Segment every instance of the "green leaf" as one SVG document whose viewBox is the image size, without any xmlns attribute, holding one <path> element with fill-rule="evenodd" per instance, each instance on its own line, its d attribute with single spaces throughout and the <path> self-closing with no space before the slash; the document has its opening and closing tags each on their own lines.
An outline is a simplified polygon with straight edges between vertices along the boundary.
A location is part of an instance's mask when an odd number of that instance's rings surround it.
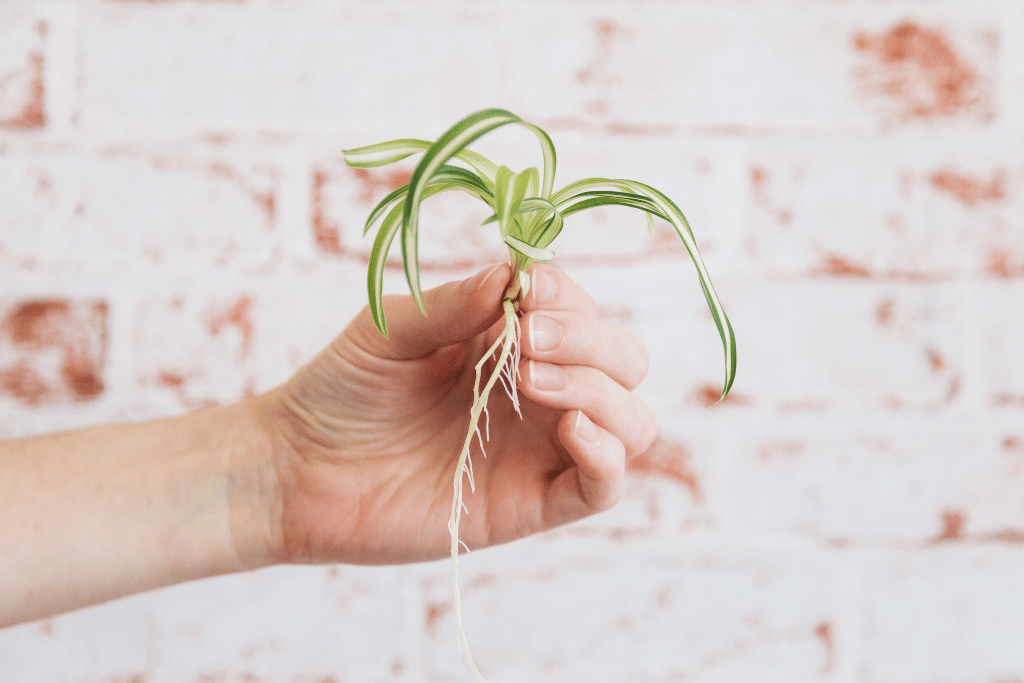
<svg viewBox="0 0 1024 683">
<path fill-rule="evenodd" d="M 378 230 L 370 255 L 367 278 L 371 314 L 378 329 L 387 337 L 387 327 L 383 307 L 383 277 L 386 259 L 392 243 L 401 226 L 401 219 L 403 215 L 405 198 L 401 197 L 385 216 Z M 454 181 L 440 182 L 440 175 L 424 190 L 424 199 L 443 192 L 458 190 L 469 192 L 488 202 L 490 198 L 489 194 L 477 194 L 471 190 L 479 186 L 468 182 L 464 185 Z M 455 169 L 463 173 L 470 173 L 462 169 Z M 407 186 L 399 189 L 406 190 Z"/>
<path fill-rule="evenodd" d="M 489 205 L 493 205 L 493 193 L 481 177 L 465 169 L 450 165 L 444 165 L 434 176 L 428 185 L 432 186 L 439 183 L 451 185 L 450 189 L 460 189 L 480 199 Z M 364 235 L 371 230 L 373 225 L 388 209 L 395 202 L 407 194 L 409 185 L 405 185 L 388 194 L 370 213 L 364 226 Z"/>
<path fill-rule="evenodd" d="M 537 126 L 520 120 L 523 126 L 535 134 L 541 145 L 543 160 L 542 168 L 544 169 L 542 186 L 540 196 L 546 199 L 551 197 L 553 186 L 557 160 L 554 144 L 546 132 Z"/>
<path fill-rule="evenodd" d="M 343 151 L 345 163 L 351 167 L 362 168 L 373 168 L 388 165 L 406 158 L 414 154 L 425 151 L 431 147 L 431 142 L 415 139 L 399 139 Z"/>
<path fill-rule="evenodd" d="M 536 168 L 530 168 L 519 174 L 513 172 L 505 166 L 501 166 L 498 170 L 495 181 L 494 198 L 495 209 L 503 237 L 512 234 L 521 240 L 523 236 L 519 221 L 515 218 L 521 213 L 519 208 L 531 187 L 535 190 L 539 179 L 539 174 Z"/>
<path fill-rule="evenodd" d="M 496 174 L 494 190 L 495 212 L 503 239 L 508 233 L 508 226 L 511 220 L 511 216 L 515 213 L 515 209 L 510 205 L 515 193 L 516 174 L 503 164 L 498 170 Z"/>
<path fill-rule="evenodd" d="M 540 175 L 536 167 L 530 167 L 521 172 L 516 178 L 515 195 L 518 200 L 518 204 L 515 208 L 515 219 L 510 233 L 529 243 L 531 233 L 539 216 L 533 211 L 524 212 L 520 210 L 523 199 L 529 196 L 535 196 L 539 189 Z"/>
<path fill-rule="evenodd" d="M 367 276 L 367 280 L 371 314 L 377 327 L 386 338 L 388 334 L 382 299 L 383 295 L 383 275 L 387 254 L 393 241 L 401 226 L 400 219 L 403 212 L 405 199 L 400 199 L 384 219 L 374 241 L 370 256 Z"/>
<path fill-rule="evenodd" d="M 661 218 L 668 222 L 669 218 L 663 214 L 655 204 L 646 197 L 621 193 L 612 193 L 604 194 L 596 193 L 583 193 L 570 199 L 573 203 L 564 203 L 559 209 L 563 216 L 568 216 L 592 208 L 600 206 L 618 205 L 639 210 L 646 212 L 649 216 Z"/>
<path fill-rule="evenodd" d="M 681 210 L 666 195 L 652 187 L 635 181 L 620 180 L 619 183 L 648 197 L 654 202 L 676 230 L 683 242 L 697 271 L 698 277 L 709 308 L 721 338 L 725 359 L 725 380 L 719 402 L 728 395 L 735 379 L 737 358 L 735 333 L 713 286 L 705 265 L 699 253 L 696 242 L 689 224 Z"/>
<path fill-rule="evenodd" d="M 426 151 L 432 146 L 432 142 L 416 139 L 399 139 L 347 150 L 343 150 L 344 160 L 348 166 L 358 168 L 372 168 L 385 166 L 402 160 L 414 154 Z M 497 166 L 485 157 L 471 150 L 462 150 L 454 156 L 471 166 L 487 181 L 493 181 Z"/>
<path fill-rule="evenodd" d="M 533 215 L 536 219 L 531 229 L 526 232 L 524 241 L 534 246 L 545 247 L 550 244 L 561 231 L 563 224 L 563 215 L 549 200 L 537 197 L 532 197 L 524 200 L 520 206 L 519 214 L 528 213 Z M 551 214 L 545 223 L 544 217 L 549 213 Z"/>
<path fill-rule="evenodd" d="M 482 155 L 472 150 L 464 149 L 456 153 L 455 157 L 471 166 L 477 171 L 485 185 L 486 185 L 493 191 L 493 183 L 497 170 L 498 166 Z"/>
<path fill-rule="evenodd" d="M 665 195 L 651 186 L 635 181 L 621 179 L 589 178 L 571 183 L 553 195 L 552 200 L 564 216 L 597 206 L 615 204 L 636 208 L 666 220 L 674 227 L 682 240 L 697 270 L 698 278 L 708 306 L 721 338 L 725 359 L 725 379 L 720 400 L 727 396 L 735 380 L 736 366 L 736 344 L 734 331 L 715 291 L 708 273 L 697 248 L 696 241 L 688 222 L 681 210 Z M 650 220 L 647 228 L 653 229 Z"/>
<path fill-rule="evenodd" d="M 512 235 L 505 236 L 505 242 L 510 248 L 529 259 L 533 261 L 545 262 L 553 258 L 555 254 L 550 250 L 533 246 L 519 239 Z"/>
<path fill-rule="evenodd" d="M 372 209 L 364 225 L 363 235 L 365 236 L 371 229 L 374 223 L 396 202 L 400 201 L 408 193 L 408 185 L 405 185 L 391 192 Z"/>
<path fill-rule="evenodd" d="M 427 183 L 439 167 L 480 137 L 498 128 L 513 123 L 523 124 L 540 139 L 545 165 L 542 192 L 549 192 L 553 183 L 555 158 L 553 143 L 544 131 L 508 111 L 500 109 L 488 109 L 471 114 L 455 124 L 438 139 L 424 155 L 414 171 L 410 184 L 409 198 L 404 207 L 402 235 L 403 258 L 409 287 L 418 306 L 424 311 L 419 275 L 418 252 L 418 228 L 419 206 Z"/>
</svg>

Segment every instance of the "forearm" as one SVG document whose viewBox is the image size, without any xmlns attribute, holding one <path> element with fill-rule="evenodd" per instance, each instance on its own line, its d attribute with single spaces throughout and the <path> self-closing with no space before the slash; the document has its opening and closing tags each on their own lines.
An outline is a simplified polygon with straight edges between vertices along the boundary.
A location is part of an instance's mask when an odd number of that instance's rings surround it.
<svg viewBox="0 0 1024 683">
<path fill-rule="evenodd" d="M 32 620 L 162 586 L 258 566 L 265 559 L 258 545 L 266 524 L 259 511 L 269 499 L 263 469 L 246 463 L 269 461 L 257 452 L 265 449 L 252 401 L 148 423 L 108 426 L 64 434 L 0 443 L 0 601 L 0 627 Z"/>
</svg>

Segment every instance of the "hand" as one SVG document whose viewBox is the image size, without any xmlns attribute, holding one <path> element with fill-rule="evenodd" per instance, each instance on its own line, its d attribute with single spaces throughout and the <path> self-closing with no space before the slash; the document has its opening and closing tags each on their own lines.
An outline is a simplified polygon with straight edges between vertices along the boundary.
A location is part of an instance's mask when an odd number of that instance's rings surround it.
<svg viewBox="0 0 1024 683">
<path fill-rule="evenodd" d="M 447 525 L 452 502 L 454 469 L 467 431 L 477 361 L 500 332 L 500 299 L 510 279 L 509 265 L 491 267 L 464 282 L 452 282 L 424 293 L 426 318 L 408 295 L 385 298 L 390 338 L 382 337 L 365 309 L 332 344 L 284 385 L 259 399 L 260 422 L 269 430 L 275 462 L 271 479 L 268 553 L 277 562 L 401 563 L 446 557 L 451 543 Z M 521 420 L 498 384 L 490 396 L 486 458 L 473 445 L 474 493 L 466 485 L 460 537 L 472 549 L 508 541 L 568 523 L 613 506 L 620 496 L 626 459 L 648 449 L 657 432 L 652 411 L 631 392 L 643 379 L 649 363 L 643 344 L 626 330 L 598 321 L 595 301 L 564 273 L 546 264 L 533 268 L 533 286 L 521 305 Z"/>
</svg>

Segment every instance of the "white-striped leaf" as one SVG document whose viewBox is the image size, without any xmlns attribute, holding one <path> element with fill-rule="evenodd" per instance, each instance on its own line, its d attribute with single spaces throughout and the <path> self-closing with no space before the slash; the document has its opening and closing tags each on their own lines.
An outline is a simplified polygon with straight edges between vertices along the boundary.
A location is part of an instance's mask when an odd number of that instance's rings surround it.
<svg viewBox="0 0 1024 683">
<path fill-rule="evenodd" d="M 409 199 L 406 203 L 403 218 L 402 241 L 404 263 L 409 287 L 418 306 L 423 310 L 422 294 L 419 279 L 418 252 L 418 225 L 419 205 L 426 184 L 439 167 L 478 138 L 498 128 L 513 123 L 522 124 L 534 133 L 540 141 L 545 161 L 544 191 L 553 183 L 555 158 L 553 145 L 545 132 L 508 111 L 500 109 L 488 109 L 471 114 L 454 125 L 439 138 L 424 155 L 415 169 L 410 184 Z"/>
<path fill-rule="evenodd" d="M 505 242 L 510 248 L 529 259 L 533 261 L 544 262 L 551 260 L 555 254 L 551 251 L 547 249 L 533 246 L 519 239 L 512 235 L 505 236 Z"/>
<path fill-rule="evenodd" d="M 429 185 L 446 184 L 452 186 L 447 189 L 460 189 L 480 199 L 489 205 L 493 205 L 493 196 L 491 190 L 480 176 L 462 168 L 450 165 L 445 165 L 432 178 Z M 387 211 L 389 207 L 407 194 L 409 185 L 405 185 L 391 192 L 382 200 L 371 211 L 364 225 L 364 235 L 371 230 L 374 223 Z"/>
<path fill-rule="evenodd" d="M 415 139 L 400 139 L 347 150 L 343 150 L 345 163 L 351 167 L 362 168 L 373 168 L 388 165 L 406 158 L 414 154 L 426 151 L 430 146 L 431 142 Z"/>
</svg>

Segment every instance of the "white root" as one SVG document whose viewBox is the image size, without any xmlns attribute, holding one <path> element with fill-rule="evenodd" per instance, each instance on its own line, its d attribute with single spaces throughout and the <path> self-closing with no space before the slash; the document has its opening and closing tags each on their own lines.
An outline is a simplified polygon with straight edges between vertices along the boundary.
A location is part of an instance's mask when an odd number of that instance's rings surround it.
<svg viewBox="0 0 1024 683">
<path fill-rule="evenodd" d="M 506 299 L 503 303 L 505 326 L 498 338 L 475 366 L 476 375 L 470 424 L 454 475 L 454 491 L 451 516 L 448 524 L 451 540 L 451 570 L 454 600 L 454 613 L 459 645 L 465 656 L 470 669 L 479 683 L 486 683 L 476 666 L 471 654 L 462 624 L 460 591 L 458 577 L 458 558 L 460 546 L 470 549 L 459 539 L 459 526 L 463 510 L 468 513 L 463 502 L 463 480 L 468 475 L 472 492 L 475 488 L 470 451 L 474 436 L 480 439 L 481 452 L 483 452 L 483 441 L 480 437 L 479 423 L 482 414 L 487 414 L 486 431 L 489 440 L 489 415 L 486 404 L 491 390 L 499 379 L 511 399 L 516 413 L 521 416 L 516 381 L 520 359 L 518 339 L 521 332 L 517 315 L 512 301 Z M 496 365 L 481 390 L 483 367 L 495 354 L 499 353 Z"/>
</svg>

